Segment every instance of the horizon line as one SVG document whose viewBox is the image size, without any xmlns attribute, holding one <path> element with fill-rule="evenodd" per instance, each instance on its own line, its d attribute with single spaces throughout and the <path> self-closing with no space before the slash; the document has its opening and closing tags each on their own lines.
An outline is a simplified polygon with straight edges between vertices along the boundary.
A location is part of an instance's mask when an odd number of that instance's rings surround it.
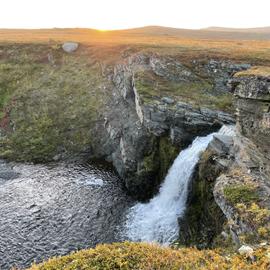
<svg viewBox="0 0 270 270">
<path fill-rule="evenodd" d="M 168 26 L 158 25 L 144 25 L 146 26 L 129 27 L 131 28 L 103 29 L 99 28 L 85 27 L 76 26 L 72 27 L 40 27 L 34 28 L 36 27 L 31 28 L 25 27 L 19 28 L 21 27 L 0 27 L 0 30 L 46 30 L 57 29 L 61 30 L 70 29 L 82 29 L 86 30 L 103 31 L 119 31 L 132 30 L 155 27 L 158 28 L 165 28 L 183 30 L 199 31 L 200 30 L 222 30 L 226 29 L 233 30 L 240 30 L 259 29 L 270 28 L 270 25 L 265 26 L 245 27 L 236 27 L 216 26 L 209 26 L 201 28 L 184 28 Z"/>
</svg>

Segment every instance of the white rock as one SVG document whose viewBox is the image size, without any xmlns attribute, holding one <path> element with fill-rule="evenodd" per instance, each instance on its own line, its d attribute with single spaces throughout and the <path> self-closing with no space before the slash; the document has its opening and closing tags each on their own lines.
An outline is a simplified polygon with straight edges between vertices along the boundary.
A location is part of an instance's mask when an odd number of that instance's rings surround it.
<svg viewBox="0 0 270 270">
<path fill-rule="evenodd" d="M 226 232 L 222 231 L 221 235 L 224 239 L 228 239 L 229 237 L 229 236 Z"/>
<path fill-rule="evenodd" d="M 70 53 L 76 51 L 79 45 L 78 43 L 74 42 L 65 42 L 62 46 L 62 47 L 65 52 Z"/>
<path fill-rule="evenodd" d="M 173 104 L 175 102 L 174 99 L 173 99 L 169 97 L 163 97 L 161 100 L 166 103 L 169 104 Z"/>
<path fill-rule="evenodd" d="M 251 247 L 246 245 L 242 245 L 238 250 L 238 251 L 241 255 L 245 255 L 252 256 L 253 251 L 254 251 Z"/>
</svg>

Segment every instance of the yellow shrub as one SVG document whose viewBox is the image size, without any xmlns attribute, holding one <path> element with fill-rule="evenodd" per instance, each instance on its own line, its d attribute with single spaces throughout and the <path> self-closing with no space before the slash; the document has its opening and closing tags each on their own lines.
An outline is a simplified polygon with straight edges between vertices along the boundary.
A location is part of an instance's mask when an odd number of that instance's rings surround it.
<svg viewBox="0 0 270 270">
<path fill-rule="evenodd" d="M 234 255 L 225 257 L 215 250 L 198 250 L 194 248 L 184 248 L 179 250 L 175 250 L 158 246 L 158 245 L 142 243 L 127 243 L 120 243 L 99 245 L 94 249 L 84 250 L 65 256 L 57 258 L 53 258 L 46 262 L 38 265 L 34 265 L 28 270 L 73 270 L 77 269 L 90 270 L 141 270 L 194 270 L 199 269 L 204 270 L 235 269 L 256 270 L 269 269 L 270 265 L 270 260 L 268 256 L 270 249 L 265 247 L 254 252 L 254 261 L 239 255 Z"/>
</svg>

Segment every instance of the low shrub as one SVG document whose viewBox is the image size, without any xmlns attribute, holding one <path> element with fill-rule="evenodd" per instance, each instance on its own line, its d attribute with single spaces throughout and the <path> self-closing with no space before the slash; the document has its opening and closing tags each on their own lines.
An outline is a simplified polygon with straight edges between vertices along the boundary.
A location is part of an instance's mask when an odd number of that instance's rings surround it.
<svg viewBox="0 0 270 270">
<path fill-rule="evenodd" d="M 158 246 L 158 245 L 142 243 L 127 243 L 120 243 L 99 245 L 94 249 L 84 250 L 65 256 L 51 259 L 46 262 L 39 264 L 34 264 L 29 270 L 76 270 L 80 269 L 87 270 L 112 270 L 116 269 L 121 270 L 180 270 L 178 269 L 187 270 L 200 269 L 205 270 L 224 269 L 243 269 L 247 270 L 266 269 L 270 266 L 269 252 L 269 248 L 265 247 L 260 249 L 255 252 L 253 261 L 241 255 L 223 256 L 217 251 L 213 250 L 198 250 L 194 248 L 184 248 L 179 250 L 175 250 Z"/>
</svg>

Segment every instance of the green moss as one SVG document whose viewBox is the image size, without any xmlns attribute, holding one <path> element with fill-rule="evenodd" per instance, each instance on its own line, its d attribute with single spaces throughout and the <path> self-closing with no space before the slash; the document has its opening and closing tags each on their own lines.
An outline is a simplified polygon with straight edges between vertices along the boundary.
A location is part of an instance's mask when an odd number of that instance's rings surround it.
<svg viewBox="0 0 270 270">
<path fill-rule="evenodd" d="M 135 77 L 135 86 L 138 92 L 141 96 L 143 101 L 147 103 L 152 103 L 155 97 L 170 96 L 174 97 L 175 99 L 190 103 L 196 106 L 203 106 L 215 109 L 218 109 L 226 111 L 230 111 L 232 108 L 232 95 L 229 93 L 224 93 L 222 94 L 214 92 L 213 87 L 210 81 L 206 79 L 198 79 L 197 81 L 181 82 L 176 82 L 167 80 L 164 78 L 156 75 L 150 71 L 144 71 L 142 72 L 138 72 Z"/>
<path fill-rule="evenodd" d="M 11 137 L 11 143 L 13 151 L 16 149 L 15 153 L 10 152 L 9 154 L 12 158 L 15 154 L 17 155 L 16 159 L 19 160 L 19 159 L 38 162 L 43 162 L 52 159 L 57 147 L 60 143 L 60 138 L 58 132 L 58 130 L 53 127 L 53 120 L 46 115 L 42 115 L 34 119 L 27 125 L 20 125 L 16 131 Z"/>
<path fill-rule="evenodd" d="M 165 137 L 157 137 L 153 136 L 149 142 L 149 148 L 138 168 L 136 179 L 134 179 L 134 182 L 138 183 L 142 186 L 146 184 L 148 188 L 145 188 L 144 193 L 145 195 L 147 192 L 147 198 L 152 197 L 154 192 L 156 193 L 160 184 L 164 179 L 168 172 L 168 171 L 174 160 L 180 151 L 178 147 L 174 146 L 168 137 L 164 136 Z M 145 189 L 149 189 L 149 191 Z"/>
<path fill-rule="evenodd" d="M 221 95 L 217 97 L 213 97 L 213 101 L 216 107 L 217 108 L 223 111 L 230 111 L 232 110 L 233 102 L 233 97 L 230 93 L 226 93 L 226 94 Z"/>
<path fill-rule="evenodd" d="M 32 73 L 36 68 L 36 65 L 33 63 L 32 65 L 27 63 L 20 65 L 17 63 L 11 63 L 7 62 L 7 63 L 2 61 L 1 63 L 0 61 L 0 120 L 4 115 L 4 110 L 6 106 L 8 106 L 15 91 L 19 88 L 21 84 L 27 83 L 26 80 L 27 75 Z"/>
<path fill-rule="evenodd" d="M 226 219 L 223 213 L 215 201 L 213 193 L 216 178 L 218 177 L 221 172 L 220 170 L 214 162 L 214 155 L 212 151 L 206 150 L 202 155 L 192 182 L 192 190 L 190 194 L 189 203 L 185 216 L 180 225 L 179 242 L 187 246 L 196 246 L 200 248 L 212 247 L 212 246 L 218 244 L 216 239 L 220 234 L 222 230 Z"/>
<path fill-rule="evenodd" d="M 158 163 L 156 158 L 156 154 L 154 150 L 149 156 L 144 157 L 143 162 L 143 167 L 146 172 L 155 172 L 158 168 Z"/>
<path fill-rule="evenodd" d="M 241 238 L 242 242 L 248 243 L 255 244 L 262 241 L 269 241 L 270 239 L 270 210 L 254 202 L 250 204 L 239 203 L 236 205 L 236 209 L 241 219 L 250 226 L 252 227 L 252 231 L 248 232 L 246 232 L 240 235 L 240 240 Z"/>
<path fill-rule="evenodd" d="M 248 203 L 257 202 L 259 199 L 257 192 L 255 187 L 249 184 L 241 185 L 243 184 L 236 184 L 234 185 L 230 185 L 225 187 L 224 190 L 224 194 L 226 198 L 231 204 L 235 205 L 238 203 Z"/>
<path fill-rule="evenodd" d="M 159 176 L 162 181 L 166 175 L 169 169 L 175 159 L 179 153 L 180 151 L 179 147 L 176 146 L 172 144 L 169 137 L 161 137 L 159 141 Z"/>
<path fill-rule="evenodd" d="M 5 145 L 0 150 L 0 155 L 9 157 L 16 160 L 33 161 L 39 162 L 49 160 L 58 153 L 65 153 L 74 154 L 82 152 L 91 145 L 92 129 L 98 118 L 98 112 L 106 99 L 105 88 L 108 84 L 101 74 L 99 65 L 92 63 L 91 59 L 85 58 L 78 55 L 68 55 L 56 48 L 35 45 L 32 52 L 28 47 L 21 46 L 15 50 L 5 48 L 10 56 L 0 61 L 0 110 L 5 118 L 4 133 L 9 139 Z M 52 62 L 47 61 L 48 54 L 52 55 Z"/>
</svg>

